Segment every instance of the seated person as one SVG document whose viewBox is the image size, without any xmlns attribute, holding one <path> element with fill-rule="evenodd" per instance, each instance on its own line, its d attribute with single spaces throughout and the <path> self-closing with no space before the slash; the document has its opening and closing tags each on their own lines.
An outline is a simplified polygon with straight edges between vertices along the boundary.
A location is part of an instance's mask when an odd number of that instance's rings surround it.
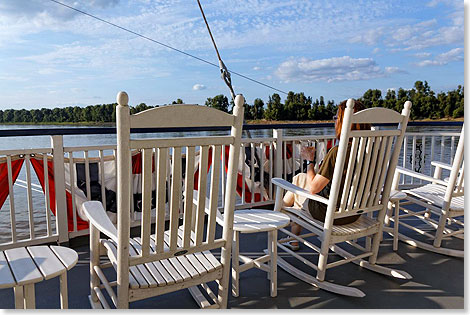
<svg viewBox="0 0 470 315">
<path fill-rule="evenodd" d="M 334 146 L 329 151 L 321 163 L 318 174 L 315 174 L 313 162 L 315 150 L 315 147 L 301 147 L 301 158 L 305 159 L 309 162 L 307 166 L 307 173 L 300 173 L 293 177 L 293 184 L 307 190 L 313 194 L 317 194 L 325 198 L 329 198 L 330 189 L 338 151 L 338 146 Z M 287 192 L 283 199 L 284 206 L 289 207 L 294 207 L 306 211 L 315 219 L 324 222 L 327 208 L 326 204 L 313 200 L 306 201 L 306 198 L 296 195 L 291 192 Z M 337 114 L 333 118 L 335 122 L 335 133 L 338 140 L 340 139 L 343 120 L 347 101 L 343 101 L 338 106 Z M 334 220 L 333 224 L 338 225 L 342 225 L 352 223 L 358 219 L 360 215 L 340 218 Z M 370 124 L 352 124 L 352 130 L 370 130 Z M 291 232 L 299 236 L 301 231 L 301 226 L 293 222 L 291 224 Z M 284 244 L 292 250 L 299 250 L 299 244 L 297 240 Z M 355 100 L 354 109 L 355 113 L 365 108 L 361 102 Z M 343 171 L 343 176 L 342 181 L 345 181 L 346 167 Z M 338 196 L 341 198 L 342 194 L 342 188 Z M 347 155 L 349 157 L 349 146 Z"/>
</svg>

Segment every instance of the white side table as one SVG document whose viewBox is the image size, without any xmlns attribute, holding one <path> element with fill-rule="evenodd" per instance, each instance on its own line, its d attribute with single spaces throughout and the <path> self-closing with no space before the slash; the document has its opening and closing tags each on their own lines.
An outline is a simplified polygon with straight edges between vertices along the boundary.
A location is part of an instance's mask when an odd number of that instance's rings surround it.
<svg viewBox="0 0 470 315">
<path fill-rule="evenodd" d="M 277 297 L 277 230 L 286 226 L 290 223 L 289 217 L 285 214 L 271 210 L 250 209 L 234 211 L 234 236 L 232 248 L 232 295 L 236 297 L 239 296 L 239 277 L 240 273 L 252 268 L 257 268 L 267 272 L 270 280 L 270 293 L 272 297 Z M 268 245 L 267 254 L 254 259 L 239 254 L 239 233 L 256 233 L 258 232 L 268 232 Z M 239 265 L 240 261 L 245 264 Z"/>
<path fill-rule="evenodd" d="M 389 199 L 392 204 L 394 209 L 393 216 L 394 225 L 393 230 L 393 250 L 397 252 L 398 246 L 399 223 L 400 201 L 400 200 L 404 199 L 407 197 L 406 193 L 399 191 L 391 191 L 390 198 L 391 199 Z"/>
<path fill-rule="evenodd" d="M 70 248 L 58 246 L 31 246 L 9 249 L 4 251 L 0 251 L 0 288 L 14 288 L 16 309 L 35 309 L 35 295 L 34 284 L 38 282 L 60 276 L 60 289 L 61 309 L 68 309 L 67 272 L 78 262 L 78 254 Z"/>
</svg>

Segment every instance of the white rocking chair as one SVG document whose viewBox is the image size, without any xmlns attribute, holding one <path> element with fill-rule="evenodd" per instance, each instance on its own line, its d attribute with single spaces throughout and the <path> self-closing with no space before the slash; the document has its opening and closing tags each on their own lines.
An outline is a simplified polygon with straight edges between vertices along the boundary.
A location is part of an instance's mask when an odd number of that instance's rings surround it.
<svg viewBox="0 0 470 315">
<path fill-rule="evenodd" d="M 244 99 L 241 94 L 236 97 L 233 115 L 206 106 L 188 105 L 171 105 L 155 108 L 133 115 L 129 115 L 128 96 L 124 91 L 117 95 L 117 171 L 118 203 L 117 228 L 111 223 L 101 203 L 97 201 L 86 202 L 83 207 L 90 222 L 90 269 L 91 287 L 90 302 L 93 308 L 110 307 L 100 289 L 105 288 L 116 308 L 128 308 L 131 302 L 187 288 L 201 307 L 226 308 L 228 299 L 236 181 L 243 120 L 243 107 Z M 208 127 L 212 126 L 231 126 L 231 134 L 226 136 L 186 137 L 139 139 L 130 139 L 130 128 L 163 127 Z M 142 151 L 142 202 L 141 231 L 139 237 L 130 238 L 131 176 L 131 149 Z M 219 195 L 221 149 L 230 144 L 229 160 L 225 192 L 223 232 L 221 238 L 216 237 L 216 217 Z M 156 200 L 155 234 L 151 234 L 152 189 Z M 116 269 L 117 281 L 107 280 L 102 270 L 108 267 Z M 200 154 L 198 179 L 195 178 L 195 156 L 198 149 Z M 165 205 L 167 199 L 169 204 L 169 227 L 165 229 Z M 218 284 L 217 297 L 206 283 L 215 280 Z M 197 206 L 193 206 L 193 189 L 197 183 Z M 209 196 L 209 214 L 205 225 L 206 196 Z M 221 248 L 220 261 L 210 252 Z M 111 263 L 99 262 L 102 254 L 107 255 Z M 212 159 L 210 177 L 207 172 L 210 158 Z M 110 239 L 100 239 L 100 232 L 106 235 Z M 184 209 L 180 226 L 180 209 Z M 112 286 L 117 286 L 117 295 L 113 290 Z M 184 164 L 186 177 L 182 177 Z M 168 181 L 172 187 L 167 190 Z M 209 302 L 204 295 L 211 297 Z"/>
<path fill-rule="evenodd" d="M 278 248 L 290 254 L 306 266 L 316 270 L 316 277 L 297 268 L 278 256 L 278 265 L 289 273 L 314 286 L 325 290 L 348 296 L 362 297 L 366 294 L 356 288 L 335 284 L 325 281 L 326 270 L 349 262 L 353 262 L 363 267 L 382 274 L 403 279 L 411 279 L 409 273 L 376 265 L 377 256 L 382 235 L 384 218 L 386 213 L 393 178 L 412 103 L 407 101 L 401 114 L 389 109 L 381 108 L 371 108 L 353 114 L 354 101 L 349 99 L 346 106 L 336 162 L 331 187 L 329 199 L 308 192 L 280 178 L 275 178 L 271 180 L 277 186 L 275 210 L 285 212 L 296 223 L 309 232 L 298 236 L 285 229 L 280 230 L 291 237 L 278 242 Z M 328 205 L 324 223 L 314 219 L 305 211 L 283 206 L 284 189 L 302 196 Z M 290 250 L 283 243 L 296 238 L 301 243 L 319 253 L 317 264 Z M 351 131 L 352 123 L 389 123 L 398 124 L 397 128 L 389 130 L 365 130 Z M 357 221 L 344 225 L 333 225 L 333 219 L 362 214 Z M 328 262 L 329 249 L 345 259 Z M 363 253 L 354 255 L 339 246 L 339 242 Z M 321 248 L 306 239 L 315 235 L 321 243 Z M 344 168 L 346 172 L 342 196 L 339 195 L 342 176 Z M 367 237 L 363 247 L 356 240 Z M 349 157 L 347 157 L 348 143 L 351 143 Z M 368 257 L 368 262 L 362 259 Z"/>
<path fill-rule="evenodd" d="M 449 248 L 441 247 L 442 240 L 454 237 L 463 239 L 464 233 L 464 224 L 463 220 L 464 214 L 464 127 L 462 127 L 459 141 L 452 165 L 432 160 L 431 165 L 435 166 L 434 177 L 428 176 L 401 167 L 397 167 L 392 189 L 398 190 L 400 175 L 406 175 L 429 182 L 429 183 L 416 188 L 402 190 L 406 195 L 403 202 L 395 205 L 395 211 L 394 216 L 389 219 L 394 222 L 394 230 L 387 229 L 394 236 L 394 242 L 400 240 L 410 245 L 441 254 L 457 257 L 464 257 L 464 251 Z M 409 236 L 398 232 L 400 227 L 417 232 L 421 235 L 428 237 L 432 242 L 421 241 Z M 411 217 L 418 219 L 427 227 L 436 233 L 432 234 L 428 230 L 405 223 L 402 219 Z M 418 210 L 414 211 L 403 206 L 409 204 L 415 204 L 424 207 L 424 210 Z M 450 170 L 450 175 L 448 179 L 441 179 L 443 169 Z M 436 215 L 438 220 L 433 219 L 431 215 Z M 446 227 L 447 223 L 453 226 Z"/>
</svg>

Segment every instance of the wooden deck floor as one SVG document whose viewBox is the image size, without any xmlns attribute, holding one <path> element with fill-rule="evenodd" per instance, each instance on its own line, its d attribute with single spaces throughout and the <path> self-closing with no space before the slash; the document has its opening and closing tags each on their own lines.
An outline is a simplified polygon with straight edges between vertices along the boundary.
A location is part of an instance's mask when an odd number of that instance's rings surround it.
<svg viewBox="0 0 470 315">
<path fill-rule="evenodd" d="M 272 299 L 269 295 L 269 283 L 263 271 L 253 269 L 241 274 L 240 285 L 240 298 L 229 297 L 229 307 L 233 309 L 307 309 L 312 308 L 337 309 L 464 309 L 464 259 L 449 257 L 420 250 L 399 242 L 399 251 L 393 252 L 391 238 L 386 236 L 381 246 L 378 263 L 404 270 L 411 274 L 414 278 L 410 280 L 399 280 L 376 274 L 353 264 L 348 264 L 334 269 L 326 275 L 328 280 L 340 284 L 354 286 L 365 292 L 366 296 L 362 298 L 345 297 L 317 289 L 299 280 L 280 269 L 278 273 L 278 297 Z M 86 309 L 90 307 L 88 301 L 89 287 L 88 262 L 89 254 L 87 245 L 72 245 L 79 254 L 79 263 L 68 273 L 69 293 L 69 308 Z M 185 290 L 146 300 L 132 303 L 130 308 L 155 309 L 192 309 L 197 307 L 188 291 Z M 36 308 L 59 308 L 59 279 L 55 278 L 36 284 Z M 266 245 L 266 233 L 241 235 L 240 250 L 249 255 L 260 253 Z M 0 307 L 4 309 L 14 308 L 13 289 L 2 289 L 0 293 Z M 306 248 L 300 247 L 308 259 L 317 259 L 311 254 L 307 254 Z M 456 244 L 458 248 L 463 248 L 465 242 L 461 242 Z M 297 261 L 287 258 L 291 262 L 298 265 Z"/>
</svg>

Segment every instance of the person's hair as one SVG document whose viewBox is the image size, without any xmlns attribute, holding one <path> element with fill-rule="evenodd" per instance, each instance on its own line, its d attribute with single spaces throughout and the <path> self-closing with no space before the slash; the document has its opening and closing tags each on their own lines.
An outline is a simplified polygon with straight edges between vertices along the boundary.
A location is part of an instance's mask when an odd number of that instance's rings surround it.
<svg viewBox="0 0 470 315">
<path fill-rule="evenodd" d="M 343 100 L 338 106 L 338 108 L 335 129 L 335 134 L 337 139 L 340 139 L 341 132 L 343 123 L 344 115 L 346 107 L 347 100 Z M 351 129 L 352 130 L 369 130 L 371 129 L 371 125 L 369 124 L 352 124 Z M 364 109 L 365 109 L 365 107 L 360 101 L 356 100 L 354 100 L 354 108 L 353 112 L 355 113 Z"/>
</svg>

